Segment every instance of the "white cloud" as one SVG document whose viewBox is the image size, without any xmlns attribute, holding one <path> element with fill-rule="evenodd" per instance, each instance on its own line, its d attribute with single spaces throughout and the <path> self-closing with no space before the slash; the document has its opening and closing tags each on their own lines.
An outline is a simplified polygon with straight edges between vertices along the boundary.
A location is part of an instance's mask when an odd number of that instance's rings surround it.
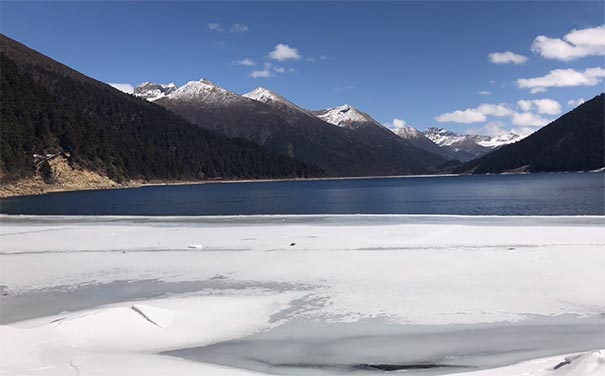
<svg viewBox="0 0 605 376">
<path fill-rule="evenodd" d="M 528 59 L 526 56 L 514 53 L 510 51 L 503 52 L 496 52 L 488 54 L 489 61 L 495 64 L 506 64 L 510 63 L 518 65 L 520 64 L 524 64 Z"/>
<path fill-rule="evenodd" d="M 394 130 L 402 128 L 409 127 L 409 125 L 404 120 L 396 118 L 394 118 L 392 122 L 389 123 L 389 122 L 382 124 L 386 127 Z"/>
<path fill-rule="evenodd" d="M 329 57 L 325 55 L 321 55 L 320 58 L 320 60 L 327 60 L 328 58 Z"/>
<path fill-rule="evenodd" d="M 505 128 L 505 123 L 499 121 L 495 121 L 487 123 L 484 127 L 476 128 L 470 128 L 465 131 L 466 134 L 476 134 L 492 136 L 496 136 L 510 132 Z"/>
<path fill-rule="evenodd" d="M 567 102 L 567 104 L 573 107 L 576 107 L 584 103 L 585 101 L 585 99 L 583 98 L 578 98 L 576 99 L 572 99 Z"/>
<path fill-rule="evenodd" d="M 265 78 L 272 77 L 272 76 L 271 72 L 267 69 L 262 69 L 264 70 L 256 70 L 251 72 L 249 76 L 256 79 L 259 78 Z"/>
<path fill-rule="evenodd" d="M 283 67 L 279 67 L 275 66 L 274 68 L 273 66 L 273 70 L 278 73 L 283 73 L 285 72 L 285 68 Z"/>
<path fill-rule="evenodd" d="M 212 31 L 220 32 L 224 31 L 224 30 L 220 23 L 209 23 L 207 26 L 208 29 Z"/>
<path fill-rule="evenodd" d="M 311 57 L 307 57 L 303 60 L 310 62 L 315 62 L 316 60 L 315 58 Z"/>
<path fill-rule="evenodd" d="M 484 103 L 474 108 L 468 108 L 465 110 L 458 110 L 451 112 L 442 114 L 434 118 L 440 122 L 452 122 L 469 124 L 483 122 L 487 120 L 487 116 L 502 117 L 511 116 L 514 112 L 505 104 L 492 104 Z"/>
<path fill-rule="evenodd" d="M 480 105 L 475 109 L 479 112 L 484 115 L 488 115 L 497 117 L 501 117 L 510 116 L 513 112 L 507 105 L 503 104 L 487 104 L 485 103 Z"/>
<path fill-rule="evenodd" d="M 492 93 L 491 91 L 487 91 L 483 90 L 485 91 L 479 91 L 478 94 L 481 95 L 491 95 Z"/>
<path fill-rule="evenodd" d="M 551 121 L 548 119 L 546 119 L 536 114 L 528 112 L 522 113 L 514 113 L 511 118 L 512 125 L 521 126 L 543 126 L 549 123 Z"/>
<path fill-rule="evenodd" d="M 522 111 L 527 112 L 535 109 L 539 114 L 544 114 L 555 115 L 561 113 L 561 107 L 560 103 L 554 100 L 550 99 L 539 99 L 535 100 L 518 100 L 517 104 Z"/>
<path fill-rule="evenodd" d="M 483 103 L 474 108 L 468 108 L 465 110 L 459 110 L 439 115 L 434 119 L 440 122 L 452 122 L 469 124 L 472 123 L 479 123 L 488 121 L 488 117 L 497 118 L 507 118 L 514 126 L 521 127 L 536 127 L 548 124 L 551 120 L 540 116 L 543 114 L 555 115 L 561 112 L 561 106 L 558 102 L 551 99 L 541 99 L 537 100 L 521 100 L 517 102 L 517 105 L 523 112 L 517 112 L 509 105 L 504 103 L 496 104 Z M 468 132 L 480 134 L 497 135 L 512 131 L 506 130 L 504 122 L 499 120 L 488 122 L 484 127 L 473 129 L 469 129 Z M 520 132 L 514 131 L 514 133 L 522 134 Z"/>
<path fill-rule="evenodd" d="M 526 112 L 530 111 L 533 106 L 533 104 L 531 100 L 519 100 L 517 103 L 518 107 L 523 111 Z"/>
<path fill-rule="evenodd" d="M 569 61 L 589 56 L 600 56 L 605 55 L 605 25 L 597 27 L 577 30 L 573 30 L 562 38 L 550 38 L 543 35 L 536 37 L 532 45 L 532 51 L 548 59 L 553 59 L 565 61 Z"/>
<path fill-rule="evenodd" d="M 539 100 L 534 100 L 534 104 L 538 113 L 540 114 L 555 115 L 560 114 L 562 110 L 559 102 L 551 99 L 537 99 Z"/>
<path fill-rule="evenodd" d="M 131 84 L 125 83 L 109 83 L 109 85 L 125 93 L 132 94 L 134 90 L 134 88 Z"/>
<path fill-rule="evenodd" d="M 298 50 L 289 46 L 285 44 L 277 44 L 274 48 L 269 54 L 269 58 L 275 60 L 279 61 L 292 60 L 300 60 L 302 57 Z"/>
<path fill-rule="evenodd" d="M 257 63 L 254 61 L 248 58 L 245 58 L 245 59 L 233 62 L 237 65 L 248 66 L 255 66 Z"/>
<path fill-rule="evenodd" d="M 451 112 L 442 114 L 433 118 L 439 122 L 448 122 L 465 123 L 465 124 L 482 122 L 486 121 L 486 116 L 482 113 L 475 109 L 468 109 L 464 110 L 458 110 Z"/>
<path fill-rule="evenodd" d="M 475 134 L 493 136 L 491 137 L 498 136 L 509 133 L 513 133 L 517 134 L 523 138 L 527 136 L 537 130 L 535 127 L 515 127 L 511 129 L 506 128 L 506 124 L 502 122 L 496 121 L 487 123 L 484 127 L 467 129 L 465 133 L 468 134 Z"/>
<path fill-rule="evenodd" d="M 557 69 L 550 71 L 546 76 L 525 79 L 523 78 L 516 81 L 518 87 L 523 88 L 530 89 L 532 93 L 536 93 L 543 92 L 552 87 L 594 86 L 602 81 L 605 76 L 605 69 L 599 67 L 595 67 L 584 70 L 584 72 L 580 72 L 573 69 Z"/>
<path fill-rule="evenodd" d="M 244 24 L 233 24 L 230 29 L 230 33 L 237 33 L 248 32 L 249 30 L 249 28 Z"/>
</svg>

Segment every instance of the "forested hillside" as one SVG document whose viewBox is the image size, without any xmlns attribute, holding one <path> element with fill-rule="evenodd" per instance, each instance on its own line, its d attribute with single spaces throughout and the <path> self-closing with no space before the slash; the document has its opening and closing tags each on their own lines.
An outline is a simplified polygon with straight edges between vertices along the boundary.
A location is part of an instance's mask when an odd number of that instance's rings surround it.
<svg viewBox="0 0 605 376">
<path fill-rule="evenodd" d="M 62 152 L 69 156 L 70 163 L 77 168 L 98 172 L 118 181 L 133 179 L 195 180 L 209 178 L 266 178 L 322 176 L 322 170 L 284 156 L 275 156 L 256 144 L 240 139 L 230 139 L 211 131 L 199 128 L 162 107 L 123 93 L 77 72 L 3 35 L 0 40 L 1 103 L 0 134 L 0 178 L 5 182 L 35 175 L 36 169 L 32 155 Z"/>
<path fill-rule="evenodd" d="M 482 157 L 471 161 L 460 166 L 454 171 L 461 173 L 469 172 L 476 173 L 500 173 L 514 170 L 534 172 L 583 171 L 598 169 L 605 166 L 605 94 L 600 94 L 522 140 L 505 146 Z"/>
</svg>

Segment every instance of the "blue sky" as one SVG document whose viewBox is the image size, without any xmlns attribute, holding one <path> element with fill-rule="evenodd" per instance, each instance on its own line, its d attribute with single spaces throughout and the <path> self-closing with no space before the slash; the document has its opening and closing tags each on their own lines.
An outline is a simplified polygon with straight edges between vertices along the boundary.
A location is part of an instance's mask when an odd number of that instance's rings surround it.
<svg viewBox="0 0 605 376">
<path fill-rule="evenodd" d="M 263 85 L 305 108 L 318 109 L 347 103 L 358 107 L 383 123 L 395 126 L 405 122 L 422 130 L 430 126 L 438 126 L 461 132 L 470 131 L 495 134 L 512 129 L 527 133 L 572 108 L 571 102 L 580 98 L 589 99 L 603 91 L 605 43 L 604 2 L 513 1 L 423 2 L 216 2 L 1 2 L 1 32 L 83 73 L 105 82 L 136 84 L 146 81 L 181 84 L 204 77 L 229 90 L 242 93 Z M 243 59 L 250 59 L 256 65 L 239 65 Z"/>
</svg>

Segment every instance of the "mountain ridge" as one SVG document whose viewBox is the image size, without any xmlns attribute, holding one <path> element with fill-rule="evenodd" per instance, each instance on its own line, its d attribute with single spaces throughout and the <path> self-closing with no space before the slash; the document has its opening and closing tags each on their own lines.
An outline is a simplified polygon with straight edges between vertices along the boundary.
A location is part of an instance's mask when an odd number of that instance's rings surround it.
<svg viewBox="0 0 605 376">
<path fill-rule="evenodd" d="M 0 177 L 3 183 L 35 176 L 47 162 L 34 162 L 35 155 L 65 155 L 72 168 L 79 171 L 92 171 L 120 183 L 130 180 L 202 180 L 210 178 L 251 178 L 324 176 L 320 169 L 286 157 L 271 154 L 257 145 L 244 140 L 230 139 L 211 131 L 201 129 L 160 106 L 124 93 L 108 85 L 84 75 L 0 33 L 1 82 L 2 98 L 0 137 Z"/>
<path fill-rule="evenodd" d="M 395 175 L 427 173 L 446 161 L 444 158 L 414 147 L 401 140 L 380 124 L 373 124 L 377 129 L 373 131 L 389 145 L 387 149 L 368 144 L 366 137 L 362 137 L 352 129 L 335 126 L 317 117 L 313 111 L 305 110 L 283 97 L 264 88 L 256 89 L 241 96 L 220 88 L 214 90 L 198 91 L 195 96 L 179 97 L 180 88 L 155 102 L 180 115 L 201 127 L 216 130 L 230 137 L 239 137 L 247 139 L 265 147 L 277 154 L 284 154 L 320 167 L 332 176 L 350 176 Z"/>
<path fill-rule="evenodd" d="M 605 92 L 590 99 L 522 140 L 502 147 L 484 156 L 466 163 L 454 169 L 455 173 L 502 173 L 511 171 L 524 172 L 588 171 L 602 169 L 605 165 Z"/>
</svg>

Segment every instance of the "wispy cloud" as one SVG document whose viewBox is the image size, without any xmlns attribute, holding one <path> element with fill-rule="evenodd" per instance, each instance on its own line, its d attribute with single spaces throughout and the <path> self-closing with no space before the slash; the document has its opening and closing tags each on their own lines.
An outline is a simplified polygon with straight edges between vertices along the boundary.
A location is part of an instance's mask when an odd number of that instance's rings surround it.
<svg viewBox="0 0 605 376">
<path fill-rule="evenodd" d="M 582 104 L 586 101 L 584 98 L 576 98 L 578 99 L 574 99 L 568 100 L 567 104 L 570 106 L 576 107 Z"/>
<path fill-rule="evenodd" d="M 134 90 L 134 88 L 131 84 L 125 83 L 109 83 L 109 85 L 125 93 L 132 94 Z"/>
<path fill-rule="evenodd" d="M 403 128 L 410 127 L 405 120 L 397 118 L 394 118 L 392 122 L 388 122 L 383 124 L 385 127 L 395 130 Z"/>
<path fill-rule="evenodd" d="M 573 30 L 561 38 L 552 38 L 542 35 L 536 37 L 532 45 L 532 51 L 548 59 L 554 59 L 564 61 L 569 61 L 589 56 L 605 55 L 605 25 L 602 26 L 577 30 Z"/>
<path fill-rule="evenodd" d="M 281 44 L 276 45 L 273 50 L 268 54 L 269 58 L 275 60 L 279 61 L 294 60 L 300 60 L 302 57 L 297 48 L 290 47 L 288 44 Z"/>
<path fill-rule="evenodd" d="M 519 79 L 515 82 L 519 88 L 530 89 L 531 93 L 538 93 L 546 91 L 548 88 L 557 87 L 591 86 L 594 86 L 601 82 L 605 76 L 605 69 L 598 67 L 586 69 L 582 72 L 571 69 L 554 69 L 544 76 L 532 78 L 525 78 Z"/>
<path fill-rule="evenodd" d="M 492 137 L 501 135 L 509 133 L 513 133 L 517 134 L 522 137 L 525 137 L 537 130 L 535 127 L 526 127 L 518 126 L 508 130 L 506 123 L 499 121 L 494 121 L 492 122 L 488 122 L 485 126 L 478 128 L 470 128 L 466 130 L 466 134 L 478 134 L 492 136 Z"/>
<path fill-rule="evenodd" d="M 536 112 L 540 114 L 556 115 L 562 112 L 560 103 L 555 100 L 551 99 L 539 99 L 535 100 L 518 100 L 517 104 L 521 110 L 526 112 L 529 111 L 536 110 Z"/>
<path fill-rule="evenodd" d="M 493 92 L 489 91 L 483 90 L 485 91 L 479 91 L 478 94 L 481 95 L 491 95 L 492 93 Z"/>
<path fill-rule="evenodd" d="M 498 104 L 489 104 L 485 103 L 480 105 L 474 109 L 485 115 L 500 117 L 510 116 L 513 112 L 507 105 L 502 103 Z"/>
<path fill-rule="evenodd" d="M 234 64 L 244 66 L 256 66 L 257 64 L 254 60 L 247 58 L 237 61 L 234 61 Z"/>
<path fill-rule="evenodd" d="M 467 124 L 483 122 L 487 120 L 486 116 L 477 110 L 475 109 L 468 109 L 464 110 L 458 110 L 451 112 L 441 114 L 435 117 L 434 119 L 439 122 L 451 122 Z"/>
<path fill-rule="evenodd" d="M 560 113 L 560 104 L 554 100 L 546 99 L 541 100 L 523 101 L 518 101 L 517 105 L 523 112 L 518 112 L 505 103 L 495 104 L 484 103 L 474 108 L 468 108 L 464 110 L 458 110 L 442 114 L 434 118 L 439 122 L 452 122 L 466 124 L 479 123 L 488 121 L 488 117 L 504 118 L 508 118 L 513 125 L 525 127 L 543 126 L 550 122 L 550 119 L 543 118 L 540 114 L 551 114 Z M 498 125 L 501 129 L 504 123 L 499 120 L 487 124 L 484 128 L 491 124 L 492 128 Z M 483 129 L 484 133 L 487 130 Z M 530 111 L 537 111 L 535 113 Z"/>
<path fill-rule="evenodd" d="M 519 126 L 531 126 L 540 127 L 546 125 L 551 121 L 548 119 L 546 119 L 536 114 L 528 112 L 522 113 L 514 113 L 511 119 L 512 124 Z"/>
<path fill-rule="evenodd" d="M 468 108 L 464 110 L 457 110 L 452 112 L 444 113 L 434 118 L 439 122 L 451 122 L 467 124 L 474 123 L 484 122 L 487 120 L 487 116 L 504 117 L 512 115 L 514 111 L 505 104 L 494 104 L 484 103 L 474 108 Z"/>
<path fill-rule="evenodd" d="M 220 32 L 224 31 L 224 29 L 221 25 L 220 23 L 209 23 L 208 25 L 207 23 L 207 28 L 211 31 Z"/>
<path fill-rule="evenodd" d="M 252 78 L 256 79 L 261 78 L 265 78 L 272 77 L 272 75 L 269 69 L 264 69 L 262 70 L 256 70 L 251 72 L 249 76 Z"/>
<path fill-rule="evenodd" d="M 506 51 L 504 52 L 498 52 L 490 53 L 488 56 L 489 61 L 495 64 L 510 64 L 510 63 L 518 65 L 526 63 L 528 59 L 526 56 L 519 54 L 514 53 L 510 51 Z"/>
<path fill-rule="evenodd" d="M 239 33 L 248 32 L 249 30 L 248 26 L 244 24 L 233 24 L 230 29 L 230 33 Z"/>
</svg>

